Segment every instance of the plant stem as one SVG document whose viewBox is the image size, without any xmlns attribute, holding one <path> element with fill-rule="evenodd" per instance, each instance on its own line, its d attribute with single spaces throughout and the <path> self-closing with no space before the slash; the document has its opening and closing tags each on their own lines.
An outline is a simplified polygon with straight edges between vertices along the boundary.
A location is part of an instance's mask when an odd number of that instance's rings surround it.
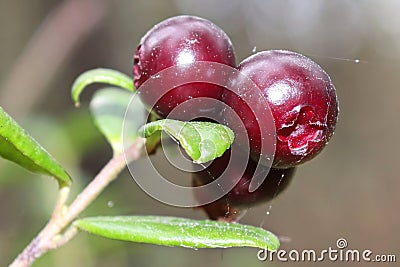
<svg viewBox="0 0 400 267">
<path fill-rule="evenodd" d="M 66 230 L 60 235 L 55 236 L 54 239 L 54 243 L 53 241 L 49 250 L 53 250 L 58 248 L 64 245 L 70 241 L 79 231 L 78 232 L 78 228 L 73 225 L 70 225 L 68 229 Z"/>
<path fill-rule="evenodd" d="M 63 234 L 60 233 L 83 211 L 91 204 L 110 182 L 117 178 L 118 174 L 123 170 L 125 166 L 134 160 L 138 159 L 144 153 L 144 139 L 138 138 L 124 153 L 120 153 L 114 156 L 103 168 L 97 175 L 74 200 L 69 207 L 64 206 L 69 193 L 70 187 L 64 187 L 60 189 L 57 202 L 50 220 L 42 230 L 18 256 L 9 267 L 22 267 L 31 266 L 35 260 L 48 251 L 54 249 L 63 245 L 73 238 L 78 231 L 72 226 Z"/>
</svg>

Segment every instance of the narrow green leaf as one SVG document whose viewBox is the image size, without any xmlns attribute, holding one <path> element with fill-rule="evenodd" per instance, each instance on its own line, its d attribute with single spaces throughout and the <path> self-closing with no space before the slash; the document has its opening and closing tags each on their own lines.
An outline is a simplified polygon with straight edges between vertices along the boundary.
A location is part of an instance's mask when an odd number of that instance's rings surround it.
<svg viewBox="0 0 400 267">
<path fill-rule="evenodd" d="M 204 221 L 172 217 L 152 216 L 119 216 L 117 217 L 98 217 L 86 218 L 75 221 L 74 225 L 80 229 L 88 232 L 94 234 L 112 239 L 169 246 L 177 246 L 193 248 L 217 248 L 240 247 L 254 247 L 276 251 L 280 244 L 278 238 L 272 233 L 261 228 L 243 224 L 204 220 Z"/>
<path fill-rule="evenodd" d="M 90 70 L 81 74 L 75 81 L 72 87 L 71 94 L 73 100 L 75 105 L 79 106 L 79 97 L 82 92 L 84 88 L 91 84 L 96 83 L 103 83 L 123 88 L 129 91 L 134 92 L 135 90 L 133 84 L 133 80 L 128 76 L 118 71 L 110 69 L 99 68 L 97 69 Z"/>
<path fill-rule="evenodd" d="M 134 142 L 138 136 L 138 128 L 145 123 L 146 109 L 138 97 L 136 97 L 132 99 L 133 94 L 129 92 L 119 90 L 116 88 L 105 88 L 107 89 L 102 89 L 96 92 L 90 103 L 90 108 L 95 124 L 100 131 L 106 138 L 111 145 L 115 154 L 123 151 L 124 144 L 128 145 Z M 132 98 L 131 108 L 129 110 L 135 114 L 135 120 L 129 121 L 129 136 L 125 136 L 125 140 L 123 140 L 123 128 L 126 110 Z"/>
<path fill-rule="evenodd" d="M 52 176 L 57 179 L 60 187 L 71 185 L 71 178 L 54 158 L 39 144 L 16 123 L 0 106 L 0 156 L 14 162 L 27 169 L 34 172 Z"/>
<path fill-rule="evenodd" d="M 225 126 L 217 123 L 205 122 L 186 122 L 168 119 L 160 120 L 149 123 L 143 126 L 139 130 L 139 134 L 146 138 L 158 131 L 165 131 L 173 138 L 179 141 L 180 145 L 184 148 L 187 154 L 192 158 L 195 163 L 204 163 L 221 156 L 231 145 L 234 139 L 234 134 L 232 130 Z"/>
</svg>

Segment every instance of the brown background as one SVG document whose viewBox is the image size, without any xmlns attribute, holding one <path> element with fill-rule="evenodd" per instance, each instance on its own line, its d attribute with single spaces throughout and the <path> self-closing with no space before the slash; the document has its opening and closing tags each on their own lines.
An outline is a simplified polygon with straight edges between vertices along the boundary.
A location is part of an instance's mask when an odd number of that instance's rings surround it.
<svg viewBox="0 0 400 267">
<path fill-rule="evenodd" d="M 399 156 L 400 118 L 400 31 L 400 1 L 355 1 L 349 0 L 327 1 L 254 1 L 227 0 L 109 1 L 81 0 L 69 1 L 31 0 L 0 0 L 0 104 L 37 138 L 73 174 L 75 192 L 90 180 L 112 153 L 106 143 L 96 131 L 88 118 L 87 104 L 95 86 L 83 95 L 84 106 L 79 110 L 74 109 L 69 94 L 70 86 L 77 75 L 88 68 L 109 67 L 131 74 L 133 54 L 141 36 L 154 24 L 168 17 L 180 14 L 192 14 L 210 19 L 226 31 L 234 43 L 238 62 L 252 54 L 252 50 L 285 49 L 296 51 L 309 56 L 325 68 L 335 83 L 340 101 L 340 117 L 336 132 L 330 144 L 318 158 L 300 167 L 289 189 L 273 202 L 250 210 L 241 222 L 256 225 L 262 224 L 275 233 L 290 238 L 280 247 L 286 249 L 326 249 L 330 246 L 334 248 L 337 238 L 346 238 L 351 249 L 370 249 L 376 254 L 396 254 L 399 261 L 400 236 L 397 231 L 400 220 L 398 205 L 400 201 Z M 256 249 L 198 250 L 162 247 L 127 243 L 81 234 L 65 247 L 47 255 L 33 266 L 266 266 L 256 259 Z M 43 225 L 51 212 L 56 190 L 55 183 L 26 172 L 12 164 L 1 160 L 0 165 L 0 265 L 4 266 L 25 246 Z M 201 211 L 168 207 L 141 192 L 126 171 L 87 211 L 87 215 L 136 214 L 158 214 L 199 218 L 206 218 Z M 268 266 L 311 266 L 312 263 L 274 263 Z M 349 266 L 364 266 L 365 263 L 348 263 Z M 318 264 L 322 266 L 334 264 L 326 261 Z M 387 262 L 381 266 L 396 266 Z M 271 204 L 270 215 L 265 213 Z"/>
</svg>

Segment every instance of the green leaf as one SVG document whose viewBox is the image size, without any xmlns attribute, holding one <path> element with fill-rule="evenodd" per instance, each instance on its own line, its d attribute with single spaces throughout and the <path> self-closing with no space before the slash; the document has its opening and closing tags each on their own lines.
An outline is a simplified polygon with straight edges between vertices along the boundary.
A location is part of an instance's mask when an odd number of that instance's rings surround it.
<svg viewBox="0 0 400 267">
<path fill-rule="evenodd" d="M 122 152 L 124 145 L 128 145 L 134 142 L 138 136 L 138 128 L 146 122 L 146 109 L 138 97 L 131 98 L 134 94 L 129 92 L 119 90 L 116 88 L 106 88 L 96 92 L 90 103 L 90 108 L 95 124 L 100 131 L 106 138 L 111 145 L 115 154 Z M 129 136 L 125 136 L 123 141 L 123 128 L 126 110 L 132 98 L 132 100 L 130 108 L 130 112 L 135 113 L 135 119 L 129 121 Z"/>
<path fill-rule="evenodd" d="M 60 187 L 71 185 L 71 179 L 64 169 L 60 165 L 49 153 L 28 134 L 0 107 L 0 156 L 14 162 L 23 167 L 31 171 L 38 173 L 52 176 L 57 179 Z"/>
<path fill-rule="evenodd" d="M 119 216 L 117 217 L 98 217 L 86 218 L 75 221 L 74 225 L 80 229 L 88 232 L 94 234 L 112 239 L 135 242 L 146 243 L 169 246 L 177 246 L 193 248 L 216 248 L 239 247 L 254 247 L 276 251 L 280 244 L 278 238 L 270 232 L 258 227 L 240 224 L 206 220 L 202 221 L 182 218 L 155 216 Z"/>
<path fill-rule="evenodd" d="M 217 123 L 205 122 L 186 122 L 168 119 L 165 119 L 152 122 L 145 125 L 139 129 L 139 134 L 146 138 L 152 135 L 158 131 L 165 131 L 173 138 L 179 141 L 180 145 L 184 148 L 187 154 L 192 158 L 195 163 L 204 163 L 221 156 L 231 145 L 234 139 L 234 134 L 232 130 L 225 126 Z"/>
<path fill-rule="evenodd" d="M 84 88 L 91 84 L 96 83 L 103 83 L 123 88 L 129 91 L 134 92 L 135 90 L 133 84 L 133 80 L 128 76 L 118 71 L 110 69 L 99 68 L 97 69 L 90 70 L 81 74 L 75 81 L 72 87 L 71 94 L 73 100 L 76 106 L 79 106 L 79 97 L 82 92 Z"/>
</svg>

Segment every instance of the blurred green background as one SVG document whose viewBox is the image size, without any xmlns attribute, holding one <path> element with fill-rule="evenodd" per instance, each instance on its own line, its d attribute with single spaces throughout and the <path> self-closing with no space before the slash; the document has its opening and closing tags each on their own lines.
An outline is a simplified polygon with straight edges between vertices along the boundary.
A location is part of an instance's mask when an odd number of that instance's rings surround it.
<svg viewBox="0 0 400 267">
<path fill-rule="evenodd" d="M 303 53 L 317 62 L 329 73 L 337 88 L 341 112 L 336 132 L 329 145 L 319 157 L 299 168 L 293 181 L 287 190 L 274 201 L 250 210 L 242 220 L 245 224 L 261 225 L 286 239 L 281 248 L 288 250 L 305 248 L 319 250 L 335 247 L 337 238 L 346 238 L 350 249 L 370 249 L 376 254 L 397 254 L 400 258 L 400 236 L 397 232 L 400 216 L 397 206 L 400 202 L 399 156 L 400 118 L 400 15 L 400 1 L 367 1 L 337 0 L 333 1 L 257 0 L 244 1 L 236 0 L 167 0 L 163 1 L 141 0 L 73 0 L 67 1 L 41 0 L 0 0 L 0 104 L 62 163 L 74 179 L 73 194 L 77 193 L 99 170 L 111 155 L 111 149 L 91 122 L 87 104 L 96 86 L 92 86 L 84 95 L 81 109 L 75 109 L 70 98 L 70 87 L 75 77 L 85 70 L 98 67 L 114 68 L 129 74 L 132 68 L 132 56 L 142 35 L 157 22 L 174 15 L 183 14 L 197 15 L 211 20 L 227 32 L 235 45 L 238 62 L 252 54 L 254 50 L 285 49 Z M 314 263 L 258 262 L 255 249 L 197 250 L 118 242 L 84 234 L 79 235 L 63 248 L 45 255 L 34 266 L 297 266 L 310 266 Z M 55 182 L 27 172 L 10 162 L 0 160 L 0 267 L 8 264 L 35 235 L 48 219 L 55 199 L 57 186 Z M 150 214 L 179 216 L 202 219 L 206 216 L 199 210 L 170 207 L 154 200 L 139 189 L 128 173 L 124 172 L 83 215 Z M 351 263 L 337 262 L 342 266 L 364 266 L 365 263 Z M 324 261 L 317 265 L 329 266 L 335 263 Z M 386 262 L 383 266 L 398 266 Z"/>
</svg>

